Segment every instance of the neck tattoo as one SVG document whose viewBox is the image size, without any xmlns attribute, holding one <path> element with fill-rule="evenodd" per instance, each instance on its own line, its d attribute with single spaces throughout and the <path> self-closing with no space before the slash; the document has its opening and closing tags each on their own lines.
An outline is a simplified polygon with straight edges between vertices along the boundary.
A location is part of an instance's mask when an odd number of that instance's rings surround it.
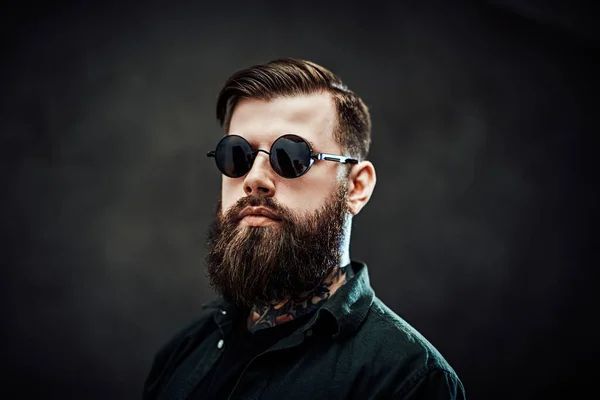
<svg viewBox="0 0 600 400">
<path fill-rule="evenodd" d="M 347 273 L 349 266 L 344 268 L 338 267 L 313 290 L 303 294 L 293 300 L 289 300 L 276 305 L 257 307 L 253 307 L 248 318 L 247 323 L 249 331 L 253 333 L 259 330 L 271 327 L 296 319 L 317 309 L 332 296 L 339 287 L 345 284 L 350 277 Z"/>
</svg>

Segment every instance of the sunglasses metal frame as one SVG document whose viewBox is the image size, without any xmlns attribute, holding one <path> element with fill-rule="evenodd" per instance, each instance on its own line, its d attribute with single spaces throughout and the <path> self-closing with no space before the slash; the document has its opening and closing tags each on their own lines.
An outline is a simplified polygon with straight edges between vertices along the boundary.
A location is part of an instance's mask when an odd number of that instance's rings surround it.
<svg viewBox="0 0 600 400">
<path fill-rule="evenodd" d="M 313 154 L 313 150 L 309 142 L 301 136 L 294 134 L 284 134 L 275 139 L 269 151 L 262 149 L 253 150 L 251 154 L 252 156 L 252 164 L 247 172 L 239 177 L 245 176 L 251 169 L 259 151 L 269 155 L 269 164 L 276 174 L 286 179 L 294 179 L 302 176 L 310 170 L 315 161 L 329 161 L 347 164 L 357 164 L 359 161 L 353 158 L 345 156 L 341 156 L 327 153 L 317 153 Z M 293 177 L 288 177 L 280 175 L 272 165 L 271 154 L 273 147 L 278 140 L 287 136 L 292 136 L 301 139 L 306 144 L 309 151 L 310 163 L 305 171 L 298 175 Z M 217 149 L 222 141 L 229 137 L 234 136 L 243 139 L 249 146 L 252 150 L 252 147 L 248 141 L 242 136 L 234 134 L 231 134 L 221 138 L 216 147 Z M 206 156 L 215 158 L 215 162 L 220 172 L 224 175 L 230 177 L 220 169 L 217 163 L 216 154 L 216 150 L 207 152 Z"/>
</svg>

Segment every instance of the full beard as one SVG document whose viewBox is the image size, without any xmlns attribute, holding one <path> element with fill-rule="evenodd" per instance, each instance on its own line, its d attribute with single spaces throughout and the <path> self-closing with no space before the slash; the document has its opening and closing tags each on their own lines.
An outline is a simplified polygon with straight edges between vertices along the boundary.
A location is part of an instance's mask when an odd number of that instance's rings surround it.
<svg viewBox="0 0 600 400">
<path fill-rule="evenodd" d="M 347 215 L 347 186 L 341 183 L 338 189 L 322 208 L 309 215 L 298 216 L 269 197 L 250 196 L 242 198 L 223 215 L 220 202 L 214 222 L 210 226 L 207 243 L 207 258 L 208 274 L 212 287 L 227 300 L 241 307 L 272 306 L 288 300 L 300 301 L 310 293 L 339 265 L 345 233 L 344 229 Z M 273 226 L 247 226 L 240 224 L 239 215 L 247 206 L 262 206 L 274 211 L 281 220 Z"/>
</svg>

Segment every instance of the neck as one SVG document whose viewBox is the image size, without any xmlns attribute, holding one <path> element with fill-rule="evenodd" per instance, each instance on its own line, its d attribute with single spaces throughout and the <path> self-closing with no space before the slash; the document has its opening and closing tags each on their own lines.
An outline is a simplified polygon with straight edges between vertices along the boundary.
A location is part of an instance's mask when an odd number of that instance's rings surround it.
<svg viewBox="0 0 600 400">
<path fill-rule="evenodd" d="M 335 293 L 347 280 L 347 268 L 351 268 L 350 266 L 343 268 L 337 266 L 328 277 L 323 280 L 315 289 L 294 300 L 287 300 L 274 305 L 258 307 L 252 307 L 246 323 L 250 332 L 255 332 L 261 329 L 272 327 L 295 319 L 307 314 L 317 309 Z"/>
</svg>

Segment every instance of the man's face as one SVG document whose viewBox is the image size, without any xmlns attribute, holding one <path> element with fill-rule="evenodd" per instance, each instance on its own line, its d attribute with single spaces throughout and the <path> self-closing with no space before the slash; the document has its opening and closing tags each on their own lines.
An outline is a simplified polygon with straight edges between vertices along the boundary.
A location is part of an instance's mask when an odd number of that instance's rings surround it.
<svg viewBox="0 0 600 400">
<path fill-rule="evenodd" d="M 250 172 L 241 178 L 223 178 L 221 207 L 209 232 L 207 263 L 212 285 L 228 299 L 240 305 L 273 305 L 291 298 L 300 301 L 325 278 L 340 261 L 345 225 L 348 215 L 347 184 L 342 164 L 327 162 L 316 162 L 306 174 L 294 179 L 285 179 L 276 174 L 270 165 L 266 154 L 259 152 Z M 240 102 L 234 111 L 231 122 L 230 133 L 242 136 L 256 149 L 270 150 L 271 143 L 284 133 L 292 133 L 301 136 L 310 142 L 314 152 L 340 154 L 340 148 L 331 135 L 335 124 L 335 108 L 329 97 L 323 94 L 308 96 L 276 99 L 272 101 L 246 100 Z M 244 211 L 262 209 L 267 215 L 254 212 L 246 216 Z"/>
<path fill-rule="evenodd" d="M 252 99 L 243 99 L 238 102 L 232 115 L 229 132 L 244 137 L 254 149 L 262 149 L 269 151 L 272 143 L 281 135 L 291 133 L 298 135 L 310 142 L 314 153 L 342 154 L 340 147 L 333 137 L 333 132 L 336 122 L 336 108 L 330 96 L 324 93 L 304 96 L 286 97 L 277 98 L 268 102 Z M 270 165 L 268 154 L 259 152 L 249 173 L 239 178 L 229 178 L 223 175 L 222 188 L 222 213 L 224 213 L 240 199 L 246 196 L 268 196 L 300 216 L 313 213 L 325 204 L 326 199 L 337 190 L 343 172 L 341 164 L 330 162 L 315 162 L 307 173 L 296 179 L 287 179 L 277 175 Z M 246 217 L 241 223 L 251 225 L 269 225 L 277 223 L 266 218 Z"/>
</svg>

